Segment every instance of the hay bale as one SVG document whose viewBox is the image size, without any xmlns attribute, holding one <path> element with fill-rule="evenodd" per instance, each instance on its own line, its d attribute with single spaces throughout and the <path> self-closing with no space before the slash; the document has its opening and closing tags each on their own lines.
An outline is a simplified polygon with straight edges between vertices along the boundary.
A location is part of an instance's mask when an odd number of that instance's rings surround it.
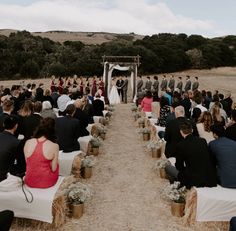
<svg viewBox="0 0 236 231">
<path fill-rule="evenodd" d="M 67 201 L 65 195 L 65 189 L 69 187 L 68 186 L 74 182 L 78 181 L 75 177 L 71 176 L 69 176 L 64 179 L 55 195 L 52 207 L 53 220 L 52 224 L 36 220 L 29 219 L 23 218 L 14 218 L 14 219 L 11 230 L 14 231 L 22 230 L 26 231 L 30 231 L 35 230 L 33 231 L 44 230 L 48 230 L 52 231 L 56 230 L 60 230 L 59 227 L 63 227 L 63 226 L 66 222 L 66 217 L 68 213 L 68 208 Z"/>
<path fill-rule="evenodd" d="M 201 222 L 197 222 L 196 219 L 197 199 L 197 194 L 196 190 L 192 188 L 188 193 L 186 199 L 185 214 L 183 218 L 183 224 L 186 226 L 192 226 L 196 228 L 196 230 L 212 231 L 219 230 L 224 231 L 228 231 L 229 229 L 229 222 L 223 221 L 217 221 Z"/>
</svg>

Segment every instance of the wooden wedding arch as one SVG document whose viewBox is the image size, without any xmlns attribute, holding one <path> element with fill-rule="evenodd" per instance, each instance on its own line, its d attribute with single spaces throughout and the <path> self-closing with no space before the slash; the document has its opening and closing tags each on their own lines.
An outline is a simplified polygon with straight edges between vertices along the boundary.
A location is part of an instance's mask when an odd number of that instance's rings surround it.
<svg viewBox="0 0 236 231">
<path fill-rule="evenodd" d="M 104 71 L 103 75 L 103 79 L 105 87 L 106 96 L 108 96 L 110 88 L 112 72 L 115 68 L 116 69 L 123 71 L 130 71 L 131 73 L 131 82 L 132 96 L 134 100 L 137 91 L 136 86 L 136 81 L 138 70 L 138 68 L 140 64 L 140 59 L 141 57 L 139 55 L 135 56 L 108 56 L 104 55 L 103 57 L 102 55 L 103 61 Z"/>
</svg>

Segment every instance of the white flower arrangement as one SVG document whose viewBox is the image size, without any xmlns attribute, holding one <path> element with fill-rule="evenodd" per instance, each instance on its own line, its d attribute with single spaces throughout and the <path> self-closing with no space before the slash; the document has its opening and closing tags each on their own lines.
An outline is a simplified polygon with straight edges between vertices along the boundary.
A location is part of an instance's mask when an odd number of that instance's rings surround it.
<svg viewBox="0 0 236 231">
<path fill-rule="evenodd" d="M 167 159 L 162 158 L 158 160 L 155 162 L 155 169 L 162 169 L 169 165 L 171 165 L 171 162 Z"/>
<path fill-rule="evenodd" d="M 68 189 L 67 193 L 67 197 L 70 203 L 71 202 L 73 204 L 81 204 L 85 202 L 85 201 L 91 197 L 91 192 L 90 188 L 86 185 L 79 182 L 73 184 L 71 184 Z"/>
<path fill-rule="evenodd" d="M 138 108 L 137 107 L 134 103 L 131 107 L 131 111 L 134 112 L 136 112 Z"/>
<path fill-rule="evenodd" d="M 86 157 L 82 159 L 82 167 L 89 167 L 89 168 L 94 166 L 95 164 L 95 160 L 94 156 L 90 155 L 91 156 L 86 156 Z"/>
<path fill-rule="evenodd" d="M 150 134 L 151 132 L 151 130 L 149 128 L 145 127 L 140 129 L 139 128 L 139 133 L 146 134 Z"/>
<path fill-rule="evenodd" d="M 107 133 L 107 129 L 104 125 L 100 124 L 96 124 L 98 125 L 95 125 L 97 129 L 99 134 L 103 133 L 106 134 Z"/>
<path fill-rule="evenodd" d="M 177 203 L 183 203 L 185 202 L 187 190 L 185 186 L 181 187 L 180 186 L 180 182 L 176 181 L 174 183 L 169 185 L 164 189 L 164 193 L 166 197 L 173 201 Z"/>
<path fill-rule="evenodd" d="M 102 144 L 101 140 L 97 137 L 93 137 L 89 142 L 90 143 L 92 147 L 100 147 Z"/>
<path fill-rule="evenodd" d="M 146 145 L 149 150 L 161 148 L 161 145 L 159 140 L 153 140 L 149 141 L 147 145 Z"/>
<path fill-rule="evenodd" d="M 137 124 L 144 124 L 145 122 L 145 121 L 144 117 L 140 117 L 142 118 L 138 118 L 137 122 L 139 123 Z"/>
</svg>

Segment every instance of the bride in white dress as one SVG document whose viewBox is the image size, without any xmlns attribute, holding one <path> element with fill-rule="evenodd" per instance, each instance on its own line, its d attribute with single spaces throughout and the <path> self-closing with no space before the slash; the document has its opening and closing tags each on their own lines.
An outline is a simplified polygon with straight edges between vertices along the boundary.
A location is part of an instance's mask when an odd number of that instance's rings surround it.
<svg viewBox="0 0 236 231">
<path fill-rule="evenodd" d="M 111 89 L 108 97 L 110 104 L 119 104 L 120 102 L 120 97 L 118 93 L 117 86 L 116 88 L 116 83 L 115 79 L 112 79 L 112 84 L 111 82 L 112 87 Z"/>
</svg>

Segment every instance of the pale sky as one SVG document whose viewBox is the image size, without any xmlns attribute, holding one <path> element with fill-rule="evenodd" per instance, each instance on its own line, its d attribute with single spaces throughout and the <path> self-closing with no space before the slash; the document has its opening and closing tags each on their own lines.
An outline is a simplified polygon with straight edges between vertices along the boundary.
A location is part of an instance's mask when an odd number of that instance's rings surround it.
<svg viewBox="0 0 236 231">
<path fill-rule="evenodd" d="M 231 34 L 236 35 L 236 15 L 235 17 L 236 4 L 236 0 L 197 0 L 104 0 L 0 0 L 0 29 L 8 29 L 27 30 L 33 32 L 40 31 L 59 30 L 93 32 L 104 32 L 127 33 L 133 32 L 137 34 L 150 35 L 160 33 L 175 33 L 200 34 L 206 37 L 214 37 L 227 35 Z"/>
</svg>

